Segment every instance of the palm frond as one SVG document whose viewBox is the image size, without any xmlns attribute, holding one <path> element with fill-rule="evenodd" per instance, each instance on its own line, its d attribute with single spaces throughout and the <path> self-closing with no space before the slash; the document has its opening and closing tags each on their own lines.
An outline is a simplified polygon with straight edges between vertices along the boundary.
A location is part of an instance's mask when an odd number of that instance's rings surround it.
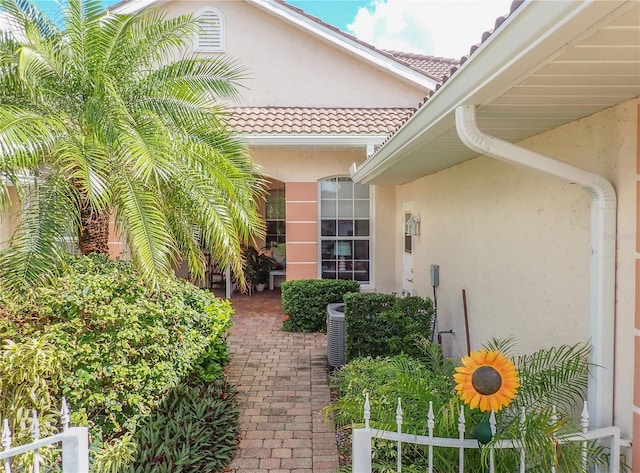
<svg viewBox="0 0 640 473">
<path fill-rule="evenodd" d="M 22 288 L 45 282 L 55 273 L 67 251 L 67 240 L 72 238 L 79 225 L 79 216 L 75 211 L 78 207 L 76 194 L 60 176 L 48 176 L 47 180 L 36 181 L 31 191 L 31 205 L 25 206 L 20 225 L 11 240 L 8 248 L 0 254 L 0 278 L 4 287 L 12 289 Z"/>
<path fill-rule="evenodd" d="M 153 284 L 160 278 L 171 273 L 171 255 L 176 253 L 174 239 L 163 211 L 153 193 L 143 187 L 127 173 L 116 173 L 114 187 L 113 206 L 115 213 L 118 233 L 125 236 L 130 249 L 132 259 L 141 272 L 145 280 Z"/>
<path fill-rule="evenodd" d="M 514 360 L 520 372 L 520 379 L 521 387 L 513 404 L 515 408 L 531 408 L 550 404 L 565 412 L 571 412 L 578 399 L 584 399 L 589 373 L 588 355 L 590 351 L 589 345 L 581 343 L 573 345 L 564 345 L 540 350 L 530 355 L 519 356 Z"/>
</svg>

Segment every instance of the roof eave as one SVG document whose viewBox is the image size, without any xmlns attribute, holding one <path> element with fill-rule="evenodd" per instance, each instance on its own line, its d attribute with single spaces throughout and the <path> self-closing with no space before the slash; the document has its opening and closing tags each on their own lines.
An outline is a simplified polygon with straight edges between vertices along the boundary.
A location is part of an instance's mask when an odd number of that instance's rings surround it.
<svg viewBox="0 0 640 473">
<path fill-rule="evenodd" d="M 383 142 L 387 135 L 383 134 L 373 134 L 369 135 L 355 134 L 299 134 L 295 135 L 289 134 L 267 133 L 239 133 L 238 136 L 251 146 L 262 147 L 314 146 L 341 147 L 365 147 L 378 146 Z"/>
<path fill-rule="evenodd" d="M 605 2 L 524 2 L 505 22 L 460 68 L 375 154 L 352 173 L 354 182 L 369 184 L 400 184 L 408 181 L 388 175 L 391 168 L 402 161 L 404 156 L 435 137 L 455 127 L 454 114 L 455 108 L 461 105 L 473 104 L 481 106 L 494 100 L 542 63 L 559 54 L 562 47 L 584 31 L 586 25 L 590 27 L 604 17 L 631 0 L 614 0 Z M 446 163 L 433 171 L 434 172 L 450 167 Z M 413 175 L 412 179 L 422 177 Z"/>
<path fill-rule="evenodd" d="M 438 81 L 401 64 L 397 61 L 375 51 L 347 38 L 301 14 L 277 2 L 270 0 L 244 0 L 266 11 L 277 16 L 296 27 L 313 33 L 325 41 L 352 55 L 356 56 L 379 68 L 386 70 L 395 75 L 404 81 L 427 90 L 435 90 Z M 151 0 L 134 0 L 138 1 L 153 1 Z"/>
</svg>

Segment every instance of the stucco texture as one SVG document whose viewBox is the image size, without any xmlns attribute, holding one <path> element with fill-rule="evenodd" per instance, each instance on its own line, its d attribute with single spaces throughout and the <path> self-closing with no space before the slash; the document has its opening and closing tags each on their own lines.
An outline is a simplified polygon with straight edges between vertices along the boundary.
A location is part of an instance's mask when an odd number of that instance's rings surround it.
<svg viewBox="0 0 640 473">
<path fill-rule="evenodd" d="M 247 77 L 243 82 L 240 104 L 244 106 L 373 107 L 416 107 L 425 95 L 425 90 L 401 81 L 387 71 L 382 71 L 338 49 L 327 42 L 302 31 L 257 7 L 238 0 L 210 3 L 222 12 L 225 20 L 225 54 L 236 59 L 246 68 Z M 170 16 L 185 13 L 195 13 L 206 4 L 199 2 L 181 1 L 168 3 L 163 7 Z"/>
<path fill-rule="evenodd" d="M 527 353 L 542 347 L 588 341 L 590 232 L 590 197 L 581 189 L 545 175 L 484 157 L 478 158 L 398 187 L 395 214 L 402 215 L 402 202 L 413 201 L 414 211 L 422 215 L 421 234 L 414 243 L 415 291 L 422 296 L 432 296 L 429 275 L 429 264 L 440 264 L 440 285 L 438 289 L 439 330 L 454 329 L 456 338 L 445 336 L 444 345 L 449 354 L 457 356 L 467 351 L 461 290 L 467 291 L 471 347 L 476 350 L 491 337 L 516 337 L 518 352 Z M 612 183 L 618 195 L 618 225 L 617 242 L 615 421 L 627 437 L 631 437 L 634 312 L 635 290 L 637 111 L 637 99 L 529 139 L 519 145 L 606 176 Z M 402 255 L 402 226 L 398 220 L 396 227 L 396 255 Z M 401 281 L 401 261 L 396 260 L 396 281 Z"/>
</svg>

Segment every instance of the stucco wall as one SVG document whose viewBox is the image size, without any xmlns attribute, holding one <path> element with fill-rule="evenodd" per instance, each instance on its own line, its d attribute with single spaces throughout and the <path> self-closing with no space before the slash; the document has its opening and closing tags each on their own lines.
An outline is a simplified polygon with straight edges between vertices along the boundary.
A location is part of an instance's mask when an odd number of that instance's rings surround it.
<svg viewBox="0 0 640 473">
<path fill-rule="evenodd" d="M 452 355 L 461 355 L 466 348 L 461 290 L 466 288 L 469 310 L 471 347 L 477 349 L 490 337 L 516 337 L 518 351 L 525 353 L 556 344 L 583 342 L 588 339 L 590 199 L 583 190 L 549 177 L 485 157 L 479 158 L 399 187 L 396 198 L 396 213 L 401 214 L 403 201 L 414 201 L 414 210 L 422 215 L 421 235 L 416 238 L 414 253 L 415 287 L 418 294 L 430 297 L 429 264 L 440 264 L 440 284 L 438 298 L 440 330 L 454 329 L 456 337 L 445 337 L 445 347 Z M 627 437 L 631 436 L 633 340 L 636 185 L 636 100 L 529 139 L 520 145 L 604 175 L 611 180 L 618 194 L 618 227 L 616 317 L 615 420 Z M 401 275 L 400 262 L 396 260 L 396 289 L 400 287 Z M 401 255 L 400 241 L 396 242 L 396 255 Z M 396 235 L 403 230 L 397 224 Z"/>
<path fill-rule="evenodd" d="M 270 147 L 268 148 L 254 148 L 252 152 L 255 161 L 263 167 L 263 171 L 271 178 L 287 183 L 296 183 L 297 187 L 305 183 L 314 183 L 317 190 L 317 181 L 323 178 L 335 176 L 348 176 L 349 166 L 354 162 L 361 162 L 365 156 L 365 148 L 284 147 L 280 148 Z M 371 237 L 373 254 L 372 263 L 372 285 L 379 291 L 393 291 L 395 273 L 394 269 L 395 261 L 394 251 L 396 239 L 394 232 L 388 230 L 394 212 L 396 187 L 392 186 L 372 186 L 371 191 L 372 226 L 373 232 Z M 294 226 L 298 221 L 310 224 L 311 220 L 317 221 L 317 207 L 314 207 L 316 214 L 304 218 L 297 216 L 294 220 Z M 310 277 L 307 270 L 304 277 Z M 288 271 L 286 279 L 291 279 Z M 305 242 L 310 241 L 307 234 Z M 291 209 L 289 202 L 287 212 Z M 292 229 L 288 225 L 287 232 Z M 286 218 L 290 220 L 289 213 Z M 303 203 L 308 204 L 307 199 Z"/>
<path fill-rule="evenodd" d="M 4 249 L 7 245 L 7 243 L 16 227 L 18 223 L 19 204 L 15 190 L 13 187 L 8 187 L 9 193 L 12 202 L 12 206 L 6 208 L 0 216 L 0 249 Z"/>
<path fill-rule="evenodd" d="M 221 11 L 225 19 L 225 54 L 237 59 L 246 67 L 249 77 L 241 82 L 246 88 L 241 91 L 241 104 L 251 106 L 377 107 L 416 107 L 425 95 L 424 91 L 402 82 L 387 72 L 382 72 L 271 15 L 254 6 L 238 0 L 209 3 L 183 1 L 170 3 L 164 6 L 170 16 L 189 12 L 194 13 L 206 5 L 213 5 Z"/>
</svg>

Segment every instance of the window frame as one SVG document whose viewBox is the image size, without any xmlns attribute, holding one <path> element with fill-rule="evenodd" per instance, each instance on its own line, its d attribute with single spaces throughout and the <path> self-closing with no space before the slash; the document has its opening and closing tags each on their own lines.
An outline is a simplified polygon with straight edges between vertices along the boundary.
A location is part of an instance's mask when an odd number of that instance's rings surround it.
<svg viewBox="0 0 640 473">
<path fill-rule="evenodd" d="M 343 279 L 338 277 L 339 270 L 336 266 L 336 278 L 323 278 L 323 241 L 333 241 L 337 242 L 342 240 L 361 241 L 368 241 L 368 279 L 364 281 L 358 281 L 363 289 L 371 289 L 374 284 L 374 209 L 374 186 L 364 186 L 368 188 L 368 213 L 369 231 L 367 236 L 346 235 L 338 236 L 338 222 L 340 219 L 337 210 L 334 220 L 336 223 L 336 236 L 330 236 L 323 235 L 322 226 L 323 219 L 322 212 L 322 182 L 326 180 L 332 180 L 347 179 L 351 181 L 352 185 L 356 185 L 348 175 L 335 175 L 321 178 L 317 180 L 318 198 L 318 228 L 317 232 L 318 238 L 318 268 L 317 277 L 320 279 Z M 354 204 L 355 210 L 355 201 L 363 201 L 352 194 L 351 199 Z M 355 221 L 364 219 L 357 219 L 354 210 L 353 223 L 355 230 Z M 346 271 L 352 271 L 352 276 L 350 280 L 356 280 L 353 276 L 354 267 Z M 336 196 L 335 201 L 337 207 L 339 198 Z M 356 259 L 352 257 L 349 261 L 353 263 Z"/>
</svg>

